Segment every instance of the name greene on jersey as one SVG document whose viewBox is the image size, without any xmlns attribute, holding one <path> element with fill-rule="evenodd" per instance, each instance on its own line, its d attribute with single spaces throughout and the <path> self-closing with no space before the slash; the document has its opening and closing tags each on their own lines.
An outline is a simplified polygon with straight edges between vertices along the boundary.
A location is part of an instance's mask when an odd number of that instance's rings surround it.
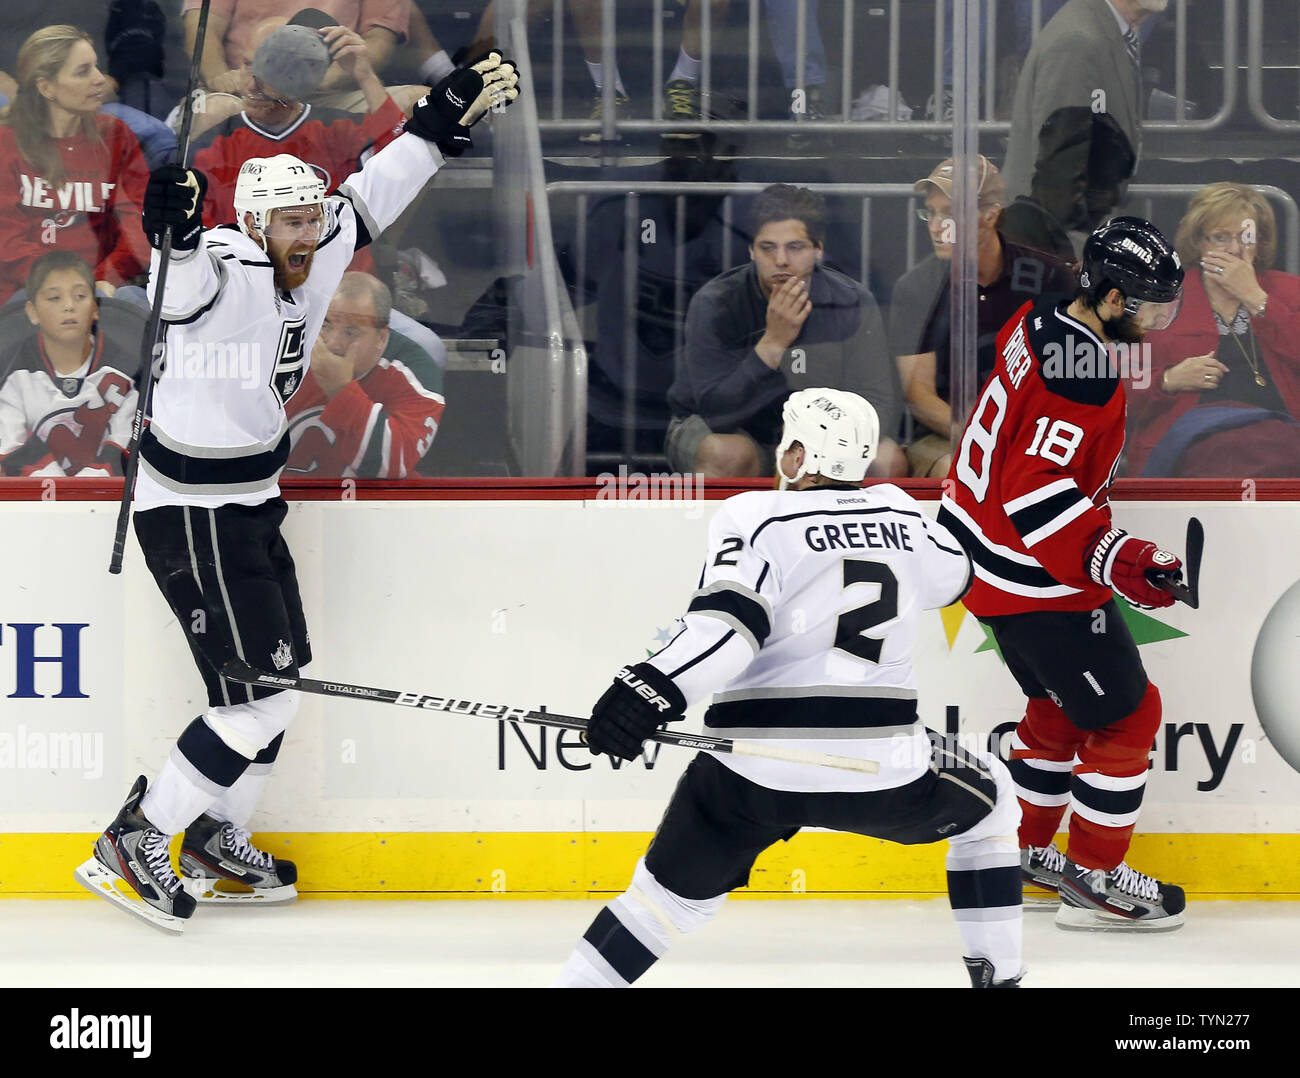
<svg viewBox="0 0 1300 1078">
<path fill-rule="evenodd" d="M 861 549 L 914 551 L 907 524 L 899 522 L 851 522 L 837 524 L 812 525 L 804 531 L 804 540 L 810 549 L 820 552 L 835 549 Z"/>
<path fill-rule="evenodd" d="M 1088 611 L 1111 599 L 1111 590 L 1094 582 L 1087 572 L 1088 557 L 1099 536 L 1112 526 L 1108 495 L 1123 451 L 1126 410 L 1124 387 L 1107 343 L 1068 313 L 1069 301 L 1055 298 L 1025 304 L 998 334 L 998 363 L 988 379 L 965 427 L 946 482 L 939 518 L 972 557 L 975 580 L 963 603 L 979 617 L 1047 609 Z M 1091 355 L 1091 361 L 1061 363 L 1059 358 Z"/>
</svg>

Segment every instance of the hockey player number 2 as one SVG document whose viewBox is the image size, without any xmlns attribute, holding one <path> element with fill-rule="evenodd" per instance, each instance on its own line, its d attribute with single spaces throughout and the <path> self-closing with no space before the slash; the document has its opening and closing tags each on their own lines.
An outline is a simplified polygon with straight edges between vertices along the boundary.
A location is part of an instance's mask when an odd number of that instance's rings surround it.
<svg viewBox="0 0 1300 1078">
<path fill-rule="evenodd" d="M 853 584 L 874 583 L 880 585 L 880 593 L 875 601 L 845 612 L 838 617 L 836 628 L 835 646 L 868 662 L 878 663 L 883 646 L 884 639 L 865 635 L 868 630 L 895 619 L 898 614 L 898 586 L 897 579 L 887 564 L 856 559 L 844 559 L 844 585 L 846 589 Z"/>
</svg>

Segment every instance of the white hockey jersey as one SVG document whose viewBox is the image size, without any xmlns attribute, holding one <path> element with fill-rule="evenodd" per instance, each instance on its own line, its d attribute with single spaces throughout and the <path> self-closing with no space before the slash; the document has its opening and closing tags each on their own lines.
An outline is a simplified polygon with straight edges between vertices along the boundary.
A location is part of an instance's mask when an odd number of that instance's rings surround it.
<svg viewBox="0 0 1300 1078">
<path fill-rule="evenodd" d="M 868 774 L 724 755 L 719 760 L 751 781 L 776 789 L 798 791 L 865 791 L 892 788 L 914 780 L 929 766 L 930 741 L 917 716 L 917 694 L 911 658 L 921 612 L 951 604 L 964 594 L 972 578 L 969 558 L 948 531 L 925 516 L 916 500 L 894 485 L 876 485 L 869 488 L 825 487 L 794 491 L 748 492 L 728 499 L 710 524 L 708 559 L 678 635 L 649 661 L 679 686 L 689 705 L 714 694 L 703 723 L 706 734 L 737 739 L 763 739 L 791 747 L 878 761 L 879 773 Z"/>
<path fill-rule="evenodd" d="M 60 376 L 36 341 L 30 353 L 11 369 L 0 388 L 0 469 L 6 475 L 100 477 L 122 474 L 124 447 L 128 444 L 137 395 L 131 375 L 104 360 L 102 336 L 96 340 L 95 351 L 79 371 Z"/>
<path fill-rule="evenodd" d="M 212 508 L 227 504 L 256 505 L 279 494 L 278 477 L 290 450 L 284 406 L 302 384 L 331 299 L 356 250 L 388 227 L 445 162 L 437 147 L 413 134 L 403 134 L 383 148 L 324 201 L 326 222 L 307 281 L 290 293 L 274 287 L 272 266 L 263 249 L 233 225 L 204 232 L 196 251 L 171 260 L 162 311 L 168 325 L 165 370 L 154 388 L 151 423 L 142 438 L 140 467 L 134 496 L 137 510 L 186 504 Z M 150 284 L 157 279 L 158 251 L 154 251 Z"/>
</svg>

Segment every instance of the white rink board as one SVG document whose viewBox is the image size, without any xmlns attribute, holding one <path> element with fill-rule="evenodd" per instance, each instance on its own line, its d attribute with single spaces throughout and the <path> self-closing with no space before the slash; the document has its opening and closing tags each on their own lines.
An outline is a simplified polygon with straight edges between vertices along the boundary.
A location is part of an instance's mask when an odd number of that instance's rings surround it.
<svg viewBox="0 0 1300 1078">
<path fill-rule="evenodd" d="M 531 501 L 292 502 L 285 530 L 297 560 L 315 656 L 309 676 L 584 714 L 621 664 L 643 658 L 683 610 L 699 575 L 708 521 L 720 503 Z M 156 774 L 180 730 L 205 707 L 202 686 L 181 634 L 131 540 L 122 577 L 106 573 L 116 505 L 66 502 L 0 504 L 0 832 L 92 831 L 102 827 L 136 774 Z M 689 753 L 662 747 L 653 767 L 594 759 L 570 736 L 531 727 L 517 733 L 490 721 L 411 712 L 382 705 L 305 697 L 255 822 L 267 831 L 651 831 Z M 1116 523 L 1180 551 L 1187 517 L 1194 512 L 1207 526 L 1201 610 L 1156 611 L 1158 621 L 1190 635 L 1140 647 L 1165 706 L 1141 827 L 1148 832 L 1283 833 L 1300 829 L 1300 778 L 1265 738 L 1251 701 L 1251 658 L 1261 624 L 1278 598 L 1300 579 L 1300 506 L 1290 503 L 1119 503 Z M 940 731 L 955 705 L 962 734 L 977 735 L 1018 719 L 1024 707 L 1018 689 L 968 614 L 949 647 L 942 618 L 927 614 L 916 655 L 921 715 Z M 75 683 L 85 699 L 57 699 L 70 663 L 41 662 L 26 676 L 20 637 L 34 638 L 37 656 L 61 654 L 61 625 L 83 624 Z M 1280 628 L 1300 659 L 1300 615 L 1293 609 Z M 1168 729 L 1188 725 L 1171 768 Z M 15 698 L 25 676 L 41 698 Z M 68 757 L 74 733 L 87 758 Z"/>
</svg>

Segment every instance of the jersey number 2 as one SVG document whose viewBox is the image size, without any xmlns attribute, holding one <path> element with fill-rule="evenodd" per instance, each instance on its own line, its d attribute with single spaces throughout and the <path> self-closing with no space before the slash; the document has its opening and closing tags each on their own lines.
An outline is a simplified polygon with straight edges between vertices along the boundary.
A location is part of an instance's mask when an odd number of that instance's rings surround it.
<svg viewBox="0 0 1300 1078">
<path fill-rule="evenodd" d="M 889 566 L 882 563 L 853 559 L 844 559 L 844 588 L 860 583 L 876 583 L 881 587 L 877 600 L 842 613 L 837 620 L 835 647 L 873 664 L 879 661 L 884 642 L 882 638 L 866 635 L 867 631 L 896 618 L 898 613 L 898 581 Z"/>
</svg>

